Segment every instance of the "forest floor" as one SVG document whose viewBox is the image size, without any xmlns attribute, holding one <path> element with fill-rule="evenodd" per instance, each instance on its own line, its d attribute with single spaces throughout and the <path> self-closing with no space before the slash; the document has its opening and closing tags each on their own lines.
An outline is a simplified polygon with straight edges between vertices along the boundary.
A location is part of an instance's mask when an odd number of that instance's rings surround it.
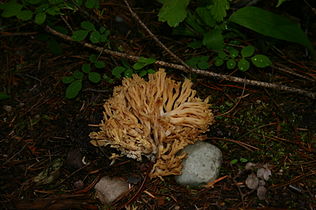
<svg viewBox="0 0 316 210">
<path fill-rule="evenodd" d="M 110 83 L 104 80 L 97 85 L 84 80 L 82 91 L 75 99 L 65 99 L 66 85 L 61 82 L 62 78 L 79 69 L 92 53 L 96 52 L 73 42 L 66 41 L 49 33 L 48 37 L 57 41 L 61 47 L 62 53 L 57 55 L 51 52 L 47 43 L 39 35 L 48 33 L 43 29 L 33 28 L 32 23 L 0 32 L 0 77 L 0 91 L 6 91 L 11 98 L 0 101 L 0 209 L 102 209 L 102 205 L 95 197 L 94 185 L 103 175 L 118 176 L 128 180 L 136 177 L 140 180 L 133 184 L 129 192 L 111 205 L 111 209 L 120 209 L 126 205 L 126 209 L 247 209 L 260 208 L 299 209 L 316 209 L 316 142 L 316 100 L 303 95 L 267 88 L 246 85 L 199 75 L 192 75 L 193 87 L 201 98 L 210 97 L 210 101 L 216 120 L 207 133 L 207 141 L 219 147 L 223 154 L 223 162 L 218 181 L 210 187 L 192 188 L 177 185 L 172 176 L 161 179 L 152 179 L 146 178 L 152 164 L 147 160 L 140 162 L 127 158 L 120 158 L 112 165 L 108 158 L 114 150 L 109 148 L 96 148 L 89 143 L 89 133 L 95 129 L 89 124 L 98 124 L 102 117 L 102 104 L 111 96 L 114 87 L 121 84 L 121 80 L 117 79 Z M 315 61 L 304 57 L 305 50 L 294 44 L 287 44 L 276 47 L 267 53 L 274 65 L 285 66 L 292 74 L 270 67 L 263 69 L 252 68 L 246 72 L 234 71 L 216 67 L 210 69 L 218 73 L 274 83 L 279 83 L 315 92 L 316 76 L 316 68 Z M 169 62 L 176 63 L 171 56 L 158 46 L 129 14 L 127 8 L 113 7 L 108 19 L 113 21 L 110 30 L 131 30 L 131 33 L 114 33 L 110 35 L 111 45 L 127 54 L 138 56 L 151 57 Z M 143 12 L 138 8 L 137 13 L 143 14 L 143 20 L 172 52 L 185 60 L 193 55 L 204 55 L 208 50 L 200 52 L 186 47 L 188 39 L 180 39 L 171 35 L 170 31 L 166 30 L 153 14 Z M 247 189 L 245 181 L 251 171 L 244 169 L 249 162 L 261 165 L 267 164 L 272 175 L 265 185 L 267 192 L 263 199 L 259 199 L 256 190 Z M 104 54 L 99 58 L 106 62 L 106 67 L 97 71 L 111 73 L 112 69 L 121 64 L 121 58 Z M 183 81 L 186 73 L 169 68 L 166 73 L 175 80 Z M 115 26 L 114 17 L 119 14 L 126 14 L 127 26 Z M 315 47 L 316 39 L 316 20 L 310 36 Z M 60 166 L 43 174 L 53 164 Z M 89 165 L 82 165 L 81 160 L 84 156 Z M 36 182 L 39 175 L 44 176 L 43 180 Z M 125 60 L 128 64 L 133 65 L 131 61 Z M 158 70 L 159 64 L 152 67 Z"/>
</svg>

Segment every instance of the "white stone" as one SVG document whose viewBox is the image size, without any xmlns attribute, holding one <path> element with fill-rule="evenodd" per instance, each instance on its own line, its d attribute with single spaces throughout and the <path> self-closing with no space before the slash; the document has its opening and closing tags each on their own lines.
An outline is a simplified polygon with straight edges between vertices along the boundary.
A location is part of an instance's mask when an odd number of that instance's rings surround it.
<svg viewBox="0 0 316 210">
<path fill-rule="evenodd" d="M 218 177 L 220 168 L 222 161 L 222 152 L 215 146 L 209 143 L 203 142 L 198 142 L 194 144 L 187 146 L 183 151 L 187 153 L 187 158 L 183 162 L 183 167 L 181 175 L 175 177 L 177 183 L 184 185 L 193 186 L 197 186 L 213 181 Z"/>
<path fill-rule="evenodd" d="M 112 178 L 108 176 L 104 176 L 106 177 L 102 177 L 98 183 L 94 187 L 96 191 L 96 197 L 104 204 L 109 204 L 125 193 L 129 190 L 129 184 L 125 181 L 117 177 Z"/>
</svg>

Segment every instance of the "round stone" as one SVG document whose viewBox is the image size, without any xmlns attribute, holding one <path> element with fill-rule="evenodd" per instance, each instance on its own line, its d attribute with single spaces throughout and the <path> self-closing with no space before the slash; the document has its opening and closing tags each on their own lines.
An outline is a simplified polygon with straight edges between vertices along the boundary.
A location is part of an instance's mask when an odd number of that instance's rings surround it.
<svg viewBox="0 0 316 210">
<path fill-rule="evenodd" d="M 222 152 L 215 146 L 209 143 L 203 142 L 198 142 L 194 144 L 185 147 L 183 151 L 187 153 L 187 158 L 183 162 L 183 167 L 181 175 L 175 177 L 177 183 L 182 185 L 197 186 L 213 181 L 218 177 L 220 168 L 222 161 Z"/>
</svg>

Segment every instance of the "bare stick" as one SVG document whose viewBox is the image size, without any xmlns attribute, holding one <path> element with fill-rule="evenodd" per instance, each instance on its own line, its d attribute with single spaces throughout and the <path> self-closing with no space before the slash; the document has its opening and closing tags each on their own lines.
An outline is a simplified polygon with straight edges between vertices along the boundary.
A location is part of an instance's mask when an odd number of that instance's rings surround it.
<svg viewBox="0 0 316 210">
<path fill-rule="evenodd" d="M 191 68 L 191 72 L 197 74 L 215 78 L 249 85 L 261 87 L 275 89 L 284 91 L 289 92 L 296 93 L 307 96 L 313 99 L 316 99 L 316 93 L 300 89 L 278 84 L 259 81 L 246 79 L 241 78 L 228 75 L 221 74 L 209 71 L 199 69 Z M 80 42 L 83 46 L 88 48 L 114 56 L 128 59 L 133 61 L 137 61 L 140 57 L 127 54 L 107 49 L 90 44 L 91 43 Z M 187 68 L 183 65 L 176 64 L 163 61 L 156 61 L 155 64 L 160 66 L 177 69 L 183 71 L 187 72 Z M 46 30 L 51 33 L 65 40 L 74 42 L 70 36 L 60 33 L 46 25 Z"/>
<path fill-rule="evenodd" d="M 138 16 L 131 8 L 127 0 L 124 0 L 124 1 L 133 17 L 137 20 L 137 21 L 147 32 L 151 37 L 151 38 L 155 40 L 160 47 L 162 48 L 169 54 L 177 61 L 183 65 L 183 66 L 187 68 L 182 70 L 184 71 L 187 72 L 192 72 L 192 68 L 186 64 L 183 60 L 176 55 L 159 40 L 149 29 L 141 20 Z"/>
</svg>

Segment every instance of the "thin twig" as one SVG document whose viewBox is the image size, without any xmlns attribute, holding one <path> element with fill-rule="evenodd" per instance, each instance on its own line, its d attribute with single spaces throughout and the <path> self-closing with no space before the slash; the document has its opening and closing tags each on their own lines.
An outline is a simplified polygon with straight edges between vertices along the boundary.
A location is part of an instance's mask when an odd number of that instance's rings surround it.
<svg viewBox="0 0 316 210">
<path fill-rule="evenodd" d="M 288 92 L 296 93 L 307 96 L 313 99 L 316 99 L 316 93 L 300 89 L 278 84 L 265 82 L 254 80 L 245 79 L 233 76 L 221 74 L 209 71 L 199 69 L 191 68 L 192 73 L 193 73 L 209 77 L 213 77 L 219 79 L 221 79 L 238 83 L 242 83 L 255 86 L 268 88 L 275 89 Z M 119 57 L 135 61 L 139 60 L 140 56 L 135 56 L 120 52 L 114 51 L 93 45 L 89 43 L 81 42 L 81 44 L 85 47 L 95 50 L 99 52 L 103 52 L 110 55 Z M 163 61 L 156 61 L 154 64 L 165 67 L 176 69 L 187 72 L 187 67 L 178 64 L 170 63 Z M 64 34 L 60 33 L 46 25 L 46 30 L 51 33 L 65 40 L 74 42 L 71 37 Z"/>
<path fill-rule="evenodd" d="M 184 71 L 188 73 L 192 72 L 192 68 L 188 65 L 180 58 L 176 55 L 159 40 L 150 30 L 141 20 L 138 16 L 132 9 L 129 4 L 127 0 L 124 0 L 125 3 L 129 10 L 132 15 L 137 21 L 147 32 L 154 41 L 169 54 L 177 61 L 183 65 L 186 69 L 183 69 Z"/>
</svg>

